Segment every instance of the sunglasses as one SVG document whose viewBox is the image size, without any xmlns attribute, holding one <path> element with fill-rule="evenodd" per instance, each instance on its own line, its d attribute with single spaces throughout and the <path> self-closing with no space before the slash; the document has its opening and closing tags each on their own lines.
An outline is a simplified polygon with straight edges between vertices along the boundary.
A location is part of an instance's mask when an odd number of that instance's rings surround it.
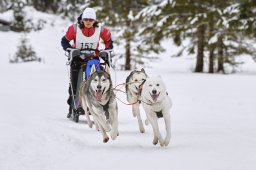
<svg viewBox="0 0 256 170">
<path fill-rule="evenodd" d="M 87 21 L 92 22 L 95 20 L 93 19 L 83 18 L 83 21 Z"/>
</svg>

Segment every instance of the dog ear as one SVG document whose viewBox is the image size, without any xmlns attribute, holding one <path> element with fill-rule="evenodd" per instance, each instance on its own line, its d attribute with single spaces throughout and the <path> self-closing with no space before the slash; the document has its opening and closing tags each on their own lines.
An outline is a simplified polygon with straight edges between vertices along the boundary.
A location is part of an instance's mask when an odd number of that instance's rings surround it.
<svg viewBox="0 0 256 170">
<path fill-rule="evenodd" d="M 95 71 L 96 73 L 96 68 L 94 64 L 93 64 L 91 68 L 91 70 L 90 75 L 92 75 Z"/>
<path fill-rule="evenodd" d="M 105 68 L 105 73 L 106 71 L 109 75 L 110 73 L 110 69 L 108 65 L 106 65 Z"/>
</svg>

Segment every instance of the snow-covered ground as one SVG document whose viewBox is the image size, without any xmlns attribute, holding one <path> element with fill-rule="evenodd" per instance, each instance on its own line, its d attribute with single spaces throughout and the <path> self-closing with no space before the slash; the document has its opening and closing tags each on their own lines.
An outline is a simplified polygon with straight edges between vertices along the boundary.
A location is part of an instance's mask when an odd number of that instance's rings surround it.
<svg viewBox="0 0 256 170">
<path fill-rule="evenodd" d="M 111 140 L 107 143 L 102 143 L 102 137 L 100 133 L 88 127 L 83 116 L 78 124 L 66 118 L 68 107 L 66 103 L 68 83 L 68 79 L 65 56 L 60 45 L 60 39 L 64 35 L 66 27 L 71 23 L 61 21 L 58 17 L 47 18 L 54 21 L 55 26 L 47 26 L 43 31 L 26 34 L 38 55 L 44 59 L 44 63 L 9 64 L 8 61 L 10 56 L 14 55 L 21 35 L 10 32 L 0 32 L 1 41 L 0 74 L 1 79 L 0 90 L 0 170 L 57 169 L 65 170 L 74 169 L 100 170 L 104 169 L 119 170 L 139 170 L 143 169 L 152 170 L 160 169 L 167 170 L 256 170 L 256 116 L 255 112 L 256 108 L 256 64 L 251 62 L 243 66 L 244 72 L 236 74 L 226 75 L 217 74 L 215 75 L 190 73 L 195 63 L 191 58 L 168 58 L 175 47 L 170 46 L 159 62 L 155 62 L 152 69 L 145 69 L 149 75 L 160 74 L 167 85 L 169 94 L 173 101 L 173 107 L 171 112 L 172 142 L 167 148 L 152 145 L 153 133 L 151 127 L 146 125 L 146 134 L 139 133 L 137 122 L 132 116 L 131 107 L 118 101 L 119 113 L 119 129 L 120 135 L 115 141 Z M 123 83 L 130 72 L 122 71 L 116 71 L 116 77 L 112 69 L 112 74 L 116 84 Z M 116 94 L 125 102 L 125 96 L 121 93 Z"/>
</svg>

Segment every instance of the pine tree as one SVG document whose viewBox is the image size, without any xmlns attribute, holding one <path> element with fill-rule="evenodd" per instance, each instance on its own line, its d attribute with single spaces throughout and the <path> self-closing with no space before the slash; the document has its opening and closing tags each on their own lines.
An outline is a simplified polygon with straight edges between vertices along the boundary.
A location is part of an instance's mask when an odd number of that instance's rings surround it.
<svg viewBox="0 0 256 170">
<path fill-rule="evenodd" d="M 25 31 L 24 15 L 23 8 L 25 5 L 25 3 L 21 1 L 16 1 L 18 2 L 14 2 L 12 6 L 14 17 L 14 21 L 11 25 L 11 29 L 14 31 L 21 32 Z"/>
<path fill-rule="evenodd" d="M 20 45 L 16 48 L 18 48 L 16 53 L 14 57 L 14 59 L 10 59 L 10 63 L 17 63 L 24 62 L 39 61 L 40 63 L 41 59 L 42 58 L 38 58 L 35 51 L 33 50 L 32 46 L 28 44 L 28 40 L 25 35 L 24 37 L 21 38 Z"/>
</svg>

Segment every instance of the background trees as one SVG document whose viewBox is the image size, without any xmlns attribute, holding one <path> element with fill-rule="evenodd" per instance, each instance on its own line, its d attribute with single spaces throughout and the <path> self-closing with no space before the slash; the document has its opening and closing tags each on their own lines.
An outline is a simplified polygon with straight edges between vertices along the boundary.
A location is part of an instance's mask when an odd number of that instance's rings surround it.
<svg viewBox="0 0 256 170">
<path fill-rule="evenodd" d="M 246 0 L 242 2 L 237 0 L 229 0 L 225 1 L 211 0 L 206 1 L 202 0 L 188 0 L 172 1 L 166 0 L 158 4 L 147 7 L 145 9 L 142 13 L 142 15 L 146 16 L 148 21 L 149 20 L 159 27 L 155 30 L 153 26 L 147 28 L 156 39 L 162 40 L 166 38 L 173 38 L 173 40 L 178 46 L 182 44 L 182 40 L 189 39 L 191 43 L 176 54 L 176 56 L 180 56 L 182 52 L 186 52 L 189 54 L 196 52 L 197 59 L 194 70 L 196 72 L 200 72 L 207 71 L 203 68 L 206 64 L 209 73 L 220 72 L 225 73 L 225 64 L 233 65 L 240 64 L 234 58 L 242 53 L 246 53 L 255 56 L 255 48 L 252 44 L 248 44 L 248 42 L 255 43 L 255 32 L 256 24 L 255 17 L 256 8 L 255 1 L 250 0 Z M 153 10 L 152 14 L 149 12 Z"/>
<path fill-rule="evenodd" d="M 240 63 L 236 58 L 242 54 L 248 54 L 256 60 L 255 53 L 256 19 L 256 1 L 252 0 L 246 0 L 242 1 L 236 0 L 228 0 L 224 1 L 214 0 L 126 0 L 101 0 L 97 1 L 67 0 L 63 0 L 59 1 L 55 0 L 16 0 L 8 1 L 2 0 L 0 10 L 3 11 L 9 9 L 14 11 L 15 19 L 15 31 L 25 31 L 26 29 L 22 15 L 22 8 L 15 8 L 15 4 L 22 2 L 23 4 L 34 7 L 40 11 L 61 15 L 65 18 L 75 21 L 77 17 L 87 6 L 94 7 L 97 11 L 97 16 L 99 20 L 109 26 L 113 32 L 115 43 L 120 45 L 122 49 L 120 57 L 124 62 L 120 67 L 121 69 L 130 70 L 142 65 L 147 67 L 147 62 L 157 58 L 163 49 L 160 44 L 164 39 L 172 39 L 176 45 L 183 48 L 175 54 L 170 54 L 170 56 L 180 56 L 184 54 L 193 54 L 197 57 L 194 69 L 195 72 L 204 72 L 215 73 L 219 72 L 226 73 L 225 66 L 231 66 L 235 68 Z M 191 42 L 184 46 L 184 40 Z"/>
</svg>

